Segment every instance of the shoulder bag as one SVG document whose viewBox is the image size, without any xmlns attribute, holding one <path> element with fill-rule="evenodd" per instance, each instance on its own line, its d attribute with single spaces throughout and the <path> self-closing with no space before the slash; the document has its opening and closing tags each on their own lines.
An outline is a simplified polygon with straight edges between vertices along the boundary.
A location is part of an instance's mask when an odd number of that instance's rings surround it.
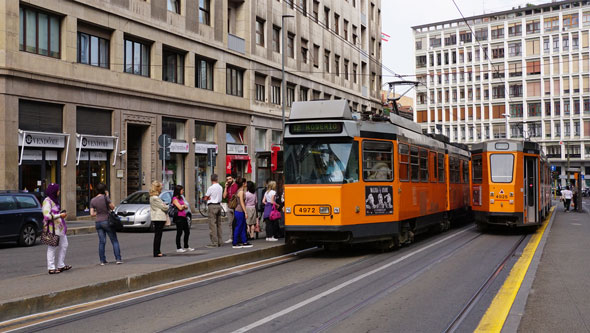
<svg viewBox="0 0 590 333">
<path fill-rule="evenodd" d="M 105 204 L 108 212 L 109 210 L 108 219 L 109 227 L 116 231 L 120 231 L 123 230 L 123 225 L 120 218 L 114 211 L 110 210 L 109 204 L 107 200 L 105 194 L 104 198 Z"/>
<path fill-rule="evenodd" d="M 49 220 L 47 223 L 47 229 L 46 231 L 44 226 L 44 228 L 40 238 L 41 243 L 46 245 L 55 247 L 59 246 L 59 236 L 55 234 L 55 226 L 53 221 L 50 222 L 53 226 L 53 231 L 49 233 Z"/>
<path fill-rule="evenodd" d="M 230 199 L 228 202 L 228 208 L 233 209 L 235 209 L 237 207 L 238 203 L 238 199 L 237 194 L 234 194 Z"/>
<path fill-rule="evenodd" d="M 172 200 L 169 206 L 168 211 L 168 215 L 170 218 L 174 218 L 177 217 L 179 211 L 177 207 L 176 206 L 173 202 L 174 202 L 174 198 L 172 198 Z"/>
</svg>

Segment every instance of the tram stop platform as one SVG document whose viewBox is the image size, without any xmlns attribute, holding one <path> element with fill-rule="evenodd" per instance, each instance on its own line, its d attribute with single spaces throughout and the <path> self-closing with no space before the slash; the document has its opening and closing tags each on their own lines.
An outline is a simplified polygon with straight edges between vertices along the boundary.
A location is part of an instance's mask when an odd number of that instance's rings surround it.
<svg viewBox="0 0 590 333">
<path fill-rule="evenodd" d="M 514 332 L 518 326 L 518 332 L 589 332 L 590 326 L 590 261 L 590 201 L 585 201 L 583 206 L 584 212 L 564 212 L 563 205 L 555 200 L 556 209 L 554 211 L 555 217 L 546 230 L 545 244 L 540 244 L 543 250 L 539 258 L 530 289 L 519 291 L 527 296 L 523 311 L 515 314 L 513 310 L 504 326 L 503 332 Z"/>
<path fill-rule="evenodd" d="M 104 266 L 97 265 L 97 239 L 90 234 L 71 232 L 66 262 L 73 265 L 73 269 L 54 275 L 48 275 L 45 260 L 47 246 L 39 244 L 29 248 L 4 248 L 0 256 L 3 263 L 0 272 L 3 277 L 0 292 L 0 322 L 15 318 L 44 312 L 72 305 L 90 302 L 162 284 L 248 264 L 289 253 L 295 250 L 286 245 L 283 239 L 273 242 L 266 242 L 264 232 L 259 234 L 259 239 L 250 240 L 254 247 L 234 249 L 231 243 L 215 248 L 208 248 L 204 245 L 210 243 L 207 223 L 193 221 L 190 239 L 195 248 L 194 252 L 178 253 L 171 249 L 174 245 L 175 230 L 165 231 L 162 243 L 168 243 L 168 249 L 162 248 L 166 256 L 162 258 L 154 258 L 151 254 L 153 233 L 133 233 L 132 236 L 140 237 L 146 250 L 134 256 L 129 256 L 121 239 L 126 233 L 119 234 L 119 240 L 124 257 L 124 264 L 118 265 L 112 262 Z M 113 260 L 112 247 L 107 239 L 106 259 Z M 230 233 L 228 223 L 222 223 L 225 241 Z M 28 250 L 26 258 L 15 256 L 16 251 L 23 251 Z M 76 256 L 85 256 L 76 263 L 72 258 Z M 76 229 L 75 225 L 70 224 L 70 229 Z M 85 225 L 77 228 L 90 228 Z M 92 251 L 91 257 L 85 255 Z M 86 245 L 89 249 L 80 249 Z"/>
</svg>

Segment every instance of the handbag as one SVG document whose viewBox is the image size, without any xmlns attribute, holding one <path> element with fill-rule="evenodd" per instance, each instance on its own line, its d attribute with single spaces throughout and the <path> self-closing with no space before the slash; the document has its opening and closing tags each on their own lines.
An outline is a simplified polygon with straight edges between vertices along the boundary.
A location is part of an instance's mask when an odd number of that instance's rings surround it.
<svg viewBox="0 0 590 333">
<path fill-rule="evenodd" d="M 40 238 L 41 243 L 46 245 L 55 247 L 59 246 L 59 236 L 55 234 L 55 226 L 53 220 L 51 223 L 53 226 L 53 232 L 49 233 L 49 221 L 47 224 L 47 232 L 44 228 Z"/>
<path fill-rule="evenodd" d="M 174 218 L 177 217 L 179 211 L 177 207 L 171 202 L 168 209 L 168 215 L 170 218 Z M 172 202 L 174 200 L 173 198 Z"/>
<path fill-rule="evenodd" d="M 281 214 L 277 209 L 275 205 L 274 204 L 271 213 L 270 211 L 269 218 L 272 222 L 273 221 L 277 220 L 281 218 Z"/>
<path fill-rule="evenodd" d="M 254 232 L 261 232 L 260 223 L 259 225 L 258 221 L 254 227 Z"/>
<path fill-rule="evenodd" d="M 237 207 L 238 203 L 238 199 L 236 194 L 234 194 L 230 199 L 228 202 L 228 207 L 231 209 L 235 209 Z"/>
<path fill-rule="evenodd" d="M 108 216 L 108 220 L 109 226 L 112 230 L 119 231 L 123 230 L 123 225 L 119 216 L 113 211 L 109 209 L 109 205 L 105 195 L 104 198 L 106 207 L 109 212 Z"/>
</svg>

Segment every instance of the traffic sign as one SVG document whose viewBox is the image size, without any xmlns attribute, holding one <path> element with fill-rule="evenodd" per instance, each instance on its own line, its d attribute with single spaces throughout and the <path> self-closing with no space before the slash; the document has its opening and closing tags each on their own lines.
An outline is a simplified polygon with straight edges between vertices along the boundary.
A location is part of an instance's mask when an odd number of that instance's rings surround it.
<svg viewBox="0 0 590 333">
<path fill-rule="evenodd" d="M 207 162 L 208 166 L 215 167 L 216 165 L 216 157 L 215 148 L 207 148 Z"/>
<path fill-rule="evenodd" d="M 556 171 L 556 166 L 555 165 L 551 165 L 551 171 Z"/>
<path fill-rule="evenodd" d="M 167 134 L 163 134 L 158 137 L 158 142 L 161 147 L 165 147 L 166 148 L 170 147 L 170 146 L 172 142 L 172 138 L 168 135 Z"/>
<path fill-rule="evenodd" d="M 159 160 L 170 160 L 171 158 L 170 153 L 170 149 L 168 148 L 159 148 Z M 165 155 L 163 159 L 162 153 L 163 154 Z"/>
</svg>

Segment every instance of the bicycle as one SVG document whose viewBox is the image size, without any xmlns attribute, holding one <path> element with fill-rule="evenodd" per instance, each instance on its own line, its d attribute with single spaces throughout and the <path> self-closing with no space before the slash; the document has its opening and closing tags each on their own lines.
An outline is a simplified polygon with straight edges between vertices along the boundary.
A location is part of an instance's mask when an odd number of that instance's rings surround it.
<svg viewBox="0 0 590 333">
<path fill-rule="evenodd" d="M 201 199 L 200 198 L 198 205 L 199 212 L 200 212 L 202 216 L 207 217 L 208 217 L 208 209 L 207 200 Z M 226 216 L 226 212 L 222 204 L 221 207 L 221 217 L 225 217 Z"/>
</svg>

